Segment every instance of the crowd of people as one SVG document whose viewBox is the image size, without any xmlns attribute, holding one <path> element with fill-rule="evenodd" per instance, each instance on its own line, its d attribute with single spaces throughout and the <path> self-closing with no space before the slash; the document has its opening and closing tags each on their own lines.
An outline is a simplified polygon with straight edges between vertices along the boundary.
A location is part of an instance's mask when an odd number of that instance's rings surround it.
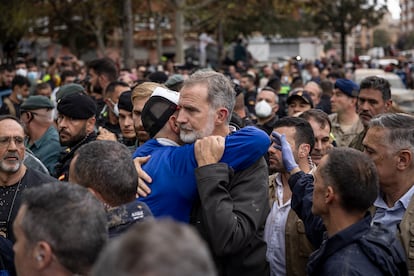
<svg viewBox="0 0 414 276">
<path fill-rule="evenodd" d="M 0 150 L 0 269 L 7 275 L 152 275 L 246 276 L 289 275 L 414 275 L 414 237 L 412 216 L 414 208 L 414 116 L 400 112 L 392 101 L 390 82 L 378 76 L 370 76 L 356 84 L 339 65 L 307 63 L 305 67 L 293 62 L 281 67 L 276 63 L 255 67 L 239 63 L 215 70 L 203 68 L 192 70 L 170 66 L 158 71 L 144 66 L 122 70 L 109 58 L 95 59 L 84 65 L 73 56 L 60 57 L 48 68 L 39 69 L 36 65 L 19 60 L 15 64 L 1 66 Z"/>
</svg>

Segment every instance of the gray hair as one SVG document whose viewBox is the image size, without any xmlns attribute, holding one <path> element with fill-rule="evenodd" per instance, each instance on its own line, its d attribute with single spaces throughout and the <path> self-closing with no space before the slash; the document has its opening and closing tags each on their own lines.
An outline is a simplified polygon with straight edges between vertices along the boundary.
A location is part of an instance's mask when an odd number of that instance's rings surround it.
<svg viewBox="0 0 414 276">
<path fill-rule="evenodd" d="M 414 155 L 414 116 L 408 114 L 400 113 L 385 113 L 375 117 L 371 120 L 369 124 L 369 128 L 376 127 L 383 128 L 389 130 L 386 138 L 392 150 L 397 151 L 401 149 L 409 149 Z"/>
<path fill-rule="evenodd" d="M 90 188 L 99 193 L 107 204 L 114 206 L 118 206 L 132 201 L 135 199 L 138 181 L 138 175 L 129 150 L 125 145 L 115 141 L 100 141 L 96 140 L 81 146 L 75 153 L 75 159 L 72 163 L 73 169 L 69 172 L 74 174 L 70 176 L 71 180 L 87 188 Z"/>
<path fill-rule="evenodd" d="M 208 102 L 213 109 L 224 107 L 230 112 L 227 118 L 227 123 L 229 123 L 231 118 L 232 113 L 235 105 L 235 101 L 236 93 L 233 85 L 231 81 L 224 75 L 220 73 L 210 70 L 198 70 L 187 79 L 184 83 L 183 87 L 190 87 L 199 84 L 206 84 L 208 92 Z"/>
<path fill-rule="evenodd" d="M 91 274 L 93 276 L 110 276 L 115 275 L 122 276 L 145 275 L 161 276 L 165 275 L 174 276 L 217 276 L 211 256 L 204 241 L 198 235 L 190 226 L 169 220 L 148 220 L 131 227 L 129 231 L 119 238 L 112 241 L 106 246 L 94 267 Z"/>
<path fill-rule="evenodd" d="M 99 253 L 106 243 L 108 235 L 106 214 L 103 206 L 87 189 L 75 184 L 63 182 L 53 182 L 37 187 L 24 190 L 21 207 L 26 207 L 26 211 L 22 219 L 21 228 L 30 245 L 34 245 L 37 241 L 45 241 L 50 245 L 54 253 L 61 264 L 72 273 L 86 275 L 98 257 Z"/>
</svg>

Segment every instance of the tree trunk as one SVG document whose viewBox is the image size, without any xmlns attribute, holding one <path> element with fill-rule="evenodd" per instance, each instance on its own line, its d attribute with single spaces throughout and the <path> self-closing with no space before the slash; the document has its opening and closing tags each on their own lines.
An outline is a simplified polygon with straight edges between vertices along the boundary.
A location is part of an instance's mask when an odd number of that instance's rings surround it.
<svg viewBox="0 0 414 276">
<path fill-rule="evenodd" d="M 341 59 L 343 64 L 347 63 L 346 62 L 346 33 L 343 31 L 340 32 L 341 40 Z"/>
<path fill-rule="evenodd" d="M 162 45 L 163 40 L 162 37 L 162 33 L 161 20 L 162 18 L 159 14 L 155 15 L 155 19 L 156 35 L 156 46 L 158 62 L 159 64 L 163 64 L 162 63 L 163 48 Z"/>
<path fill-rule="evenodd" d="M 103 28 L 103 23 L 100 16 L 99 15 L 95 18 L 94 22 L 96 27 L 94 30 L 94 33 L 97 40 L 98 48 L 99 53 L 100 51 L 101 56 L 105 56 L 106 54 L 106 47 L 104 39 Z"/>
<path fill-rule="evenodd" d="M 124 18 L 122 31 L 123 29 L 123 63 L 124 67 L 130 69 L 134 67 L 133 44 L 133 30 L 132 13 L 131 0 L 124 0 L 123 3 L 123 18 Z"/>
<path fill-rule="evenodd" d="M 175 62 L 179 64 L 184 64 L 185 62 L 184 47 L 184 19 L 183 6 L 186 2 L 183 0 L 178 0 L 176 1 L 175 22 L 175 29 L 174 34 L 176 43 L 175 52 Z"/>
</svg>

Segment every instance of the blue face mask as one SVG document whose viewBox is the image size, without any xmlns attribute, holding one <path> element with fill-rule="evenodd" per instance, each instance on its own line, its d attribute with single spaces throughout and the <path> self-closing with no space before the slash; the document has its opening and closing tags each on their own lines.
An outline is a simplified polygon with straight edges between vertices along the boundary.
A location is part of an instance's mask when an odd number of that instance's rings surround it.
<svg viewBox="0 0 414 276">
<path fill-rule="evenodd" d="M 31 80 L 37 80 L 38 78 L 38 72 L 32 71 L 33 72 L 28 72 L 27 77 Z"/>
</svg>

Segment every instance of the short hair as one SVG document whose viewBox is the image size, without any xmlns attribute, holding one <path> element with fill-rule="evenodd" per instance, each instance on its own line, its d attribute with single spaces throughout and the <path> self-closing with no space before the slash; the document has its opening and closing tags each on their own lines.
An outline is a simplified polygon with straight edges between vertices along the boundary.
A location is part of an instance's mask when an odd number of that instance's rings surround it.
<svg viewBox="0 0 414 276">
<path fill-rule="evenodd" d="M 80 147 L 75 153 L 74 169 L 69 171 L 74 173 L 73 178 L 75 182 L 87 188 L 90 188 L 99 193 L 107 204 L 114 206 L 119 206 L 125 204 L 134 200 L 136 195 L 138 180 L 138 175 L 133 161 L 129 149 L 121 143 L 114 141 L 93 141 Z"/>
<path fill-rule="evenodd" d="M 38 95 L 38 91 L 45 89 L 51 88 L 50 84 L 47 82 L 43 82 L 36 84 L 35 89 L 35 95 Z"/>
<path fill-rule="evenodd" d="M 212 276 L 217 275 L 209 252 L 205 243 L 190 226 L 169 220 L 150 220 L 134 225 L 123 236 L 110 242 L 103 251 L 100 257 L 93 268 L 91 275 L 95 276 L 118 275 L 126 276 L 141 275 L 149 276 L 150 275 L 159 276 L 163 275 L 178 276 Z"/>
<path fill-rule="evenodd" d="M 207 89 L 208 93 L 207 100 L 210 106 L 215 109 L 221 107 L 225 107 L 229 112 L 227 119 L 227 123 L 229 123 L 231 119 L 231 115 L 233 111 L 235 105 L 236 97 L 236 93 L 232 84 L 232 83 L 224 74 L 216 72 L 212 70 L 199 70 L 189 76 L 189 78 L 184 81 L 183 87 L 190 87 L 199 84 L 203 84 L 207 85 Z"/>
<path fill-rule="evenodd" d="M 21 228 L 30 245 L 34 245 L 37 241 L 46 241 L 51 247 L 59 262 L 63 266 L 74 274 L 86 275 L 98 257 L 99 253 L 106 243 L 108 235 L 106 214 L 103 206 L 88 190 L 78 185 L 70 183 L 57 181 L 37 187 L 28 189 L 23 192 L 22 203 L 22 207 L 26 206 L 26 211 L 22 219 Z"/>
<path fill-rule="evenodd" d="M 149 98 L 155 89 L 155 88 L 160 87 L 167 88 L 166 86 L 155 82 L 148 82 L 146 81 L 136 86 L 133 90 L 131 96 L 131 100 L 133 101 L 136 99 L 142 99 Z"/>
<path fill-rule="evenodd" d="M 266 86 L 260 90 L 257 94 L 258 96 L 261 92 L 266 91 L 268 91 L 273 93 L 275 98 L 274 99 L 276 104 L 280 103 L 279 102 L 279 97 L 277 93 L 277 91 L 275 91 L 272 87 Z"/>
<path fill-rule="evenodd" d="M 274 77 L 270 79 L 269 80 L 267 84 L 267 86 L 272 87 L 276 92 L 277 94 L 280 91 L 281 87 L 281 82 L 279 77 Z"/>
<path fill-rule="evenodd" d="M 326 185 L 331 185 L 340 196 L 340 204 L 342 208 L 348 212 L 364 212 L 371 206 L 377 197 L 378 193 L 379 178 L 377 172 L 374 162 L 365 154 L 355 149 L 342 147 L 332 149 L 328 154 L 326 162 L 323 166 L 319 166 L 318 169 Z"/>
<path fill-rule="evenodd" d="M 321 90 L 322 88 L 322 93 L 323 95 L 327 95 L 331 96 L 334 88 L 334 84 L 331 81 L 327 80 L 322 80 L 320 84 Z"/>
<path fill-rule="evenodd" d="M 284 117 L 279 120 L 278 120 L 274 123 L 273 128 L 288 127 L 294 127 L 296 131 L 295 136 L 295 143 L 297 148 L 300 144 L 309 144 L 310 146 L 310 152 L 311 152 L 313 148 L 315 143 L 315 139 L 314 135 L 313 130 L 309 122 L 302 118 L 294 117 Z"/>
<path fill-rule="evenodd" d="M 240 77 L 245 78 L 246 78 L 250 81 L 249 82 L 253 83 L 255 82 L 255 78 L 252 74 L 246 73 L 245 73 Z"/>
<path fill-rule="evenodd" d="M 372 89 L 380 91 L 382 95 L 382 100 L 386 101 L 391 99 L 391 87 L 389 81 L 384 78 L 376 76 L 371 76 L 362 80 L 360 84 L 360 90 L 365 89 Z"/>
<path fill-rule="evenodd" d="M 322 94 L 322 92 L 323 92 L 320 84 L 315 81 L 309 81 L 304 85 L 304 89 L 307 86 L 312 86 L 317 88 L 318 90 L 318 98 L 321 98 Z"/>
<path fill-rule="evenodd" d="M 321 128 L 325 128 L 327 124 L 330 132 L 332 128 L 331 122 L 327 113 L 322 110 L 318 109 L 310 109 L 300 114 L 299 117 L 304 119 L 309 122 L 310 119 L 312 119 L 319 124 Z"/>
<path fill-rule="evenodd" d="M 99 58 L 101 59 L 96 59 L 89 62 L 88 67 L 89 69 L 93 69 L 97 75 L 105 75 L 108 79 L 110 81 L 115 81 L 117 78 L 117 74 L 118 74 L 116 66 L 114 62 L 109 58 Z"/>
<path fill-rule="evenodd" d="M 126 89 L 125 91 L 130 89 L 129 85 L 126 83 L 125 82 L 116 80 L 117 81 L 114 81 L 110 82 L 106 88 L 104 95 L 105 99 L 106 98 L 110 96 L 114 93 L 115 89 L 119 86 L 127 88 Z"/>
<path fill-rule="evenodd" d="M 13 79 L 11 83 L 11 85 L 12 91 L 15 87 L 16 86 L 22 86 L 27 85 L 29 88 L 31 85 L 31 84 L 28 78 L 20 75 L 16 75 Z"/>
<path fill-rule="evenodd" d="M 7 71 L 8 72 L 14 72 L 15 70 L 14 66 L 10 64 L 4 64 L 0 65 L 0 73 L 3 73 Z"/>
<path fill-rule="evenodd" d="M 61 74 L 61 83 L 65 83 L 63 82 L 67 79 L 65 78 L 72 77 L 77 77 L 77 75 L 75 71 L 71 70 L 64 70 Z"/>
<path fill-rule="evenodd" d="M 414 116 L 408 114 L 402 113 L 383 113 L 385 114 L 380 114 L 370 120 L 368 127 L 370 128 L 377 127 L 389 130 L 385 138 L 388 143 L 386 144 L 390 145 L 390 150 L 397 151 L 401 149 L 408 149 L 414 154 Z"/>
</svg>

